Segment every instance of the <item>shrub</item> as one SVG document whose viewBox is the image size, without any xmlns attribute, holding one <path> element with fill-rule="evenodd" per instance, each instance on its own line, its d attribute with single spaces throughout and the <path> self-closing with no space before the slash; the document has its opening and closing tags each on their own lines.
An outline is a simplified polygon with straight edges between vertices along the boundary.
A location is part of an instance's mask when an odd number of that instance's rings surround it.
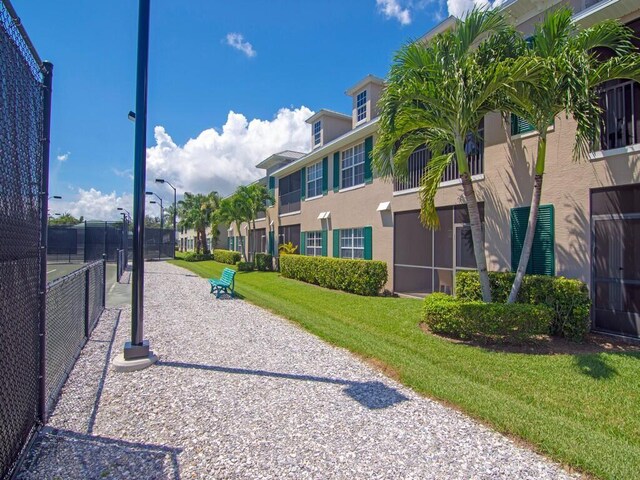
<svg viewBox="0 0 640 480">
<path fill-rule="evenodd" d="M 475 339 L 483 341 L 505 341 L 519 343 L 529 339 L 533 336 L 548 333 L 554 314 L 552 309 L 544 305 L 493 303 L 486 303 L 475 300 L 465 300 L 440 293 L 435 293 L 426 297 L 424 301 L 424 318 L 427 325 L 433 332 L 463 339 Z"/>
<path fill-rule="evenodd" d="M 273 268 L 273 259 L 272 255 L 263 253 L 255 253 L 255 262 L 257 270 L 262 271 L 271 271 Z"/>
<path fill-rule="evenodd" d="M 317 257 L 298 255 L 280 255 L 280 273 L 285 277 L 290 278 L 332 289 L 340 290 L 361 295 L 374 296 L 378 294 L 387 280 L 387 263 L 380 261 L 343 259 L 323 257 Z"/>
<path fill-rule="evenodd" d="M 294 246 L 292 242 L 288 242 L 279 245 L 278 250 L 280 254 L 297 254 L 298 252 L 298 246 L 295 245 Z"/>
<path fill-rule="evenodd" d="M 253 271 L 254 269 L 254 263 L 252 262 L 243 262 L 241 261 L 237 263 L 237 267 L 238 271 Z"/>
<path fill-rule="evenodd" d="M 574 341 L 581 341 L 590 328 L 590 310 L 591 302 L 586 284 L 578 280 L 565 278 L 539 275 L 525 275 L 517 300 L 519 303 L 549 306 L 554 312 L 554 317 L 549 330 L 549 334 L 561 336 Z M 481 291 L 477 272 L 456 272 L 456 293 L 459 298 L 469 300 L 481 300 Z M 492 295 L 494 302 L 507 302 L 515 274 L 511 272 L 489 272 Z"/>
<path fill-rule="evenodd" d="M 209 253 L 206 254 L 202 253 L 191 252 L 187 252 L 182 259 L 188 262 L 195 262 L 207 260 L 212 260 L 214 256 Z"/>
<path fill-rule="evenodd" d="M 239 252 L 221 249 L 215 249 L 213 253 L 215 260 L 219 262 L 234 265 L 241 260 L 241 255 Z"/>
</svg>

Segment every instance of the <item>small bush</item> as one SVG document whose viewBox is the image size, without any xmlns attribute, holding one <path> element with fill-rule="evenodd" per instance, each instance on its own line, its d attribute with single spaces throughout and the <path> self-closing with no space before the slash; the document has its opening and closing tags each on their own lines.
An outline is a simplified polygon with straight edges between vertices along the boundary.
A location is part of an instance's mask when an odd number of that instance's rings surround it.
<svg viewBox="0 0 640 480">
<path fill-rule="evenodd" d="M 526 304 L 547 305 L 554 311 L 554 317 L 548 333 L 564 337 L 574 341 L 581 341 L 589 330 L 590 326 L 590 310 L 591 302 L 586 284 L 578 280 L 565 278 L 539 275 L 525 275 L 518 297 L 517 302 Z M 456 272 L 456 293 L 459 298 L 467 300 L 482 300 L 478 272 Z M 511 272 L 489 272 L 493 302 L 503 303 L 507 301 L 515 275 Z"/>
<path fill-rule="evenodd" d="M 273 268 L 273 259 L 272 255 L 263 253 L 255 253 L 255 259 L 256 269 L 260 271 L 271 271 Z"/>
<path fill-rule="evenodd" d="M 241 261 L 237 263 L 237 267 L 238 271 L 245 271 L 245 272 L 254 270 L 254 263 L 252 262 L 243 262 Z"/>
<path fill-rule="evenodd" d="M 290 278 L 318 285 L 324 287 L 367 296 L 376 296 L 387 281 L 387 263 L 380 261 L 343 259 L 323 257 L 317 257 L 298 255 L 280 255 L 280 273 L 285 277 Z"/>
<path fill-rule="evenodd" d="M 552 309 L 544 305 L 489 303 L 473 300 L 464 300 L 441 293 L 435 293 L 426 297 L 424 301 L 424 318 L 427 325 L 433 332 L 463 339 L 475 339 L 483 341 L 504 341 L 514 343 L 518 343 L 531 339 L 533 336 L 548 333 L 554 314 Z"/>
<path fill-rule="evenodd" d="M 183 261 L 184 260 L 188 262 L 195 262 L 207 260 L 212 260 L 214 256 L 209 253 L 206 254 L 202 253 L 191 252 L 187 252 L 183 257 Z"/>
<path fill-rule="evenodd" d="M 280 254 L 298 254 L 298 246 L 293 244 L 292 242 L 288 242 L 279 245 L 278 250 Z"/>
<path fill-rule="evenodd" d="M 223 263 L 234 265 L 241 260 L 241 255 L 239 252 L 221 249 L 215 249 L 213 253 L 214 257 L 214 260 Z"/>
</svg>

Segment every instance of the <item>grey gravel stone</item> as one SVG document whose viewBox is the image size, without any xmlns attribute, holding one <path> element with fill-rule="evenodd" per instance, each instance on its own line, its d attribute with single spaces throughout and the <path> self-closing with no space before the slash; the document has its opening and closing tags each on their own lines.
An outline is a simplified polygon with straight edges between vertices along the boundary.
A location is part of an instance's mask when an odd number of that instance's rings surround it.
<svg viewBox="0 0 640 480">
<path fill-rule="evenodd" d="M 107 310 L 76 364 L 47 427 L 41 433 L 17 477 L 23 479 L 141 478 L 145 479 L 235 478 L 440 479 L 541 479 L 574 478 L 559 466 L 457 412 L 411 391 L 366 365 L 347 351 L 332 347 L 285 320 L 239 299 L 213 298 L 206 281 L 172 265 L 156 262 L 146 264 L 145 333 L 161 361 L 144 371 L 116 374 L 109 362 L 121 350 L 130 330 L 130 310 Z"/>
</svg>

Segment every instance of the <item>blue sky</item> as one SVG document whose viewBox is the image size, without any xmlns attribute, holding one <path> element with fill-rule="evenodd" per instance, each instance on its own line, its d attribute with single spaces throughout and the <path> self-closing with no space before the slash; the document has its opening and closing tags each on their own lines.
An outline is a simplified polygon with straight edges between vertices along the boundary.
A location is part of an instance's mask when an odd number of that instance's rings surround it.
<svg viewBox="0 0 640 480">
<path fill-rule="evenodd" d="M 305 117 L 323 107 L 348 113 L 351 103 L 344 91 L 367 74 L 386 76 L 394 52 L 404 43 L 427 32 L 461 2 L 438 0 L 378 0 L 272 1 L 152 0 L 151 19 L 148 130 L 148 180 L 159 174 L 176 182 L 181 191 L 219 191 L 226 195 L 235 185 L 256 179 L 260 173 L 251 166 L 281 148 L 305 148 L 309 135 Z M 127 111 L 134 109 L 137 12 L 137 0 L 86 1 L 12 0 L 15 8 L 42 58 L 55 63 L 51 153 L 51 193 L 65 197 L 52 208 L 94 218 L 114 218 L 116 204 L 130 206 L 132 185 L 133 124 L 127 120 Z M 169 199 L 170 189 L 156 188 L 160 195 Z"/>
</svg>

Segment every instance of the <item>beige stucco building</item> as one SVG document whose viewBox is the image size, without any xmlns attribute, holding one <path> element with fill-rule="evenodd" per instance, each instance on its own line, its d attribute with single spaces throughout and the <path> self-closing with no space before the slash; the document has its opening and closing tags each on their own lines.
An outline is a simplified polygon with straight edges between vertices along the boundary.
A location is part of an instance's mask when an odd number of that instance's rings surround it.
<svg viewBox="0 0 640 480">
<path fill-rule="evenodd" d="M 434 291 L 455 292 L 455 271 L 475 267 L 464 198 L 455 166 L 446 171 L 436 198 L 442 228 L 429 232 L 419 222 L 419 178 L 430 157 L 427 149 L 416 150 L 409 162 L 409 179 L 402 182 L 382 180 L 372 172 L 369 155 L 378 130 L 376 103 L 384 87 L 383 80 L 369 75 L 345 92 L 353 99 L 351 116 L 322 109 L 310 118 L 311 152 L 282 152 L 262 161 L 257 167 L 267 170 L 264 180 L 275 194 L 276 204 L 267 209 L 248 242 L 235 238 L 246 233 L 229 230 L 229 248 L 276 252 L 278 244 L 290 241 L 299 247 L 302 254 L 383 260 L 388 265 L 389 277 L 386 288 L 397 293 L 422 296 Z M 576 122 L 561 114 L 548 134 L 547 160 L 540 215 L 529 272 L 580 278 L 588 284 L 593 300 L 593 320 L 595 329 L 633 336 L 640 336 L 640 121 L 640 85 L 621 81 L 609 84 L 602 90 L 604 148 L 575 163 L 572 159 Z M 491 271 L 509 271 L 516 268 L 533 187 L 533 164 L 538 135 L 516 117 L 506 119 L 496 112 L 486 116 L 481 126 L 479 139 L 468 141 L 467 152 L 484 223 L 485 249 Z M 630 0 L 606 1 L 575 0 L 570 2 L 517 0 L 505 3 L 504 10 L 518 28 L 528 34 L 548 9 L 565 2 L 573 5 L 576 23 L 586 26 L 607 18 L 619 18 L 640 34 L 640 4 Z M 449 18 L 424 37 L 428 37 L 450 26 Z"/>
</svg>

